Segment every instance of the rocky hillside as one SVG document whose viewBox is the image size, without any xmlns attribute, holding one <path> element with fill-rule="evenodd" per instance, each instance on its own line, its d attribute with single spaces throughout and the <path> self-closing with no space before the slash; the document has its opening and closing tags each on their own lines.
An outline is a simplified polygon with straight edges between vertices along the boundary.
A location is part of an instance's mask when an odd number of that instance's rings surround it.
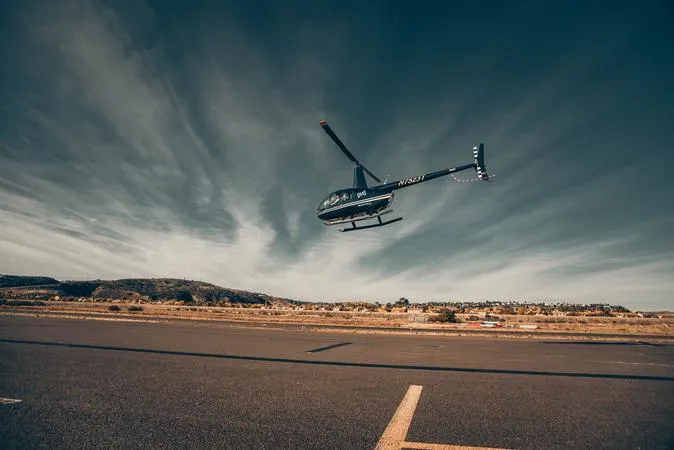
<svg viewBox="0 0 674 450">
<path fill-rule="evenodd" d="M 51 278 L 31 277 L 20 277 L 14 276 L 13 279 L 22 279 L 13 283 L 7 282 L 1 286 L 0 297 L 4 296 L 8 298 L 32 298 L 31 294 L 35 293 L 39 285 L 39 297 L 43 299 L 57 295 L 62 299 L 71 299 L 83 297 L 101 300 L 156 301 L 181 301 L 187 304 L 203 305 L 246 304 L 262 304 L 285 305 L 302 303 L 294 300 L 275 297 L 260 293 L 225 288 L 208 283 L 181 279 L 163 278 L 150 278 L 84 281 L 66 281 L 60 282 Z M 43 289 L 41 285 L 50 285 L 47 289 Z M 32 285 L 27 278 L 33 278 Z"/>
<path fill-rule="evenodd" d="M 0 288 L 11 287 L 36 286 L 41 285 L 50 285 L 59 284 L 59 281 L 53 278 L 41 276 L 26 276 L 8 275 L 4 275 L 0 274 Z"/>
</svg>

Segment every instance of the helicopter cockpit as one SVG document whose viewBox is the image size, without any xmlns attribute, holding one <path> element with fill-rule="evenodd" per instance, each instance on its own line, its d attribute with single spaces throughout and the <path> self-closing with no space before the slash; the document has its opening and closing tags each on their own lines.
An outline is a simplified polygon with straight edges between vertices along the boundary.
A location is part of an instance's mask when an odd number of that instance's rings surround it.
<svg viewBox="0 0 674 450">
<path fill-rule="evenodd" d="M 317 209 L 318 212 L 337 205 L 347 202 L 351 200 L 352 192 L 350 191 L 338 191 L 333 193 L 324 199 L 319 205 Z"/>
</svg>

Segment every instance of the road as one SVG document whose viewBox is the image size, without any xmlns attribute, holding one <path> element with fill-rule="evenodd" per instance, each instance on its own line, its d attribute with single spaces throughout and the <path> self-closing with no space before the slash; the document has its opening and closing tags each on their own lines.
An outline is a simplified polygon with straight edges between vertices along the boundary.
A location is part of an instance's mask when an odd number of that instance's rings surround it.
<svg viewBox="0 0 674 450">
<path fill-rule="evenodd" d="M 0 447 L 13 448 L 159 447 L 164 448 L 361 448 L 442 448 L 448 445 L 495 448 L 599 448 L 658 449 L 674 448 L 674 345 L 643 342 L 569 342 L 492 338 L 354 334 L 197 323 L 145 323 L 2 316 L 0 320 L 0 406 Z"/>
</svg>

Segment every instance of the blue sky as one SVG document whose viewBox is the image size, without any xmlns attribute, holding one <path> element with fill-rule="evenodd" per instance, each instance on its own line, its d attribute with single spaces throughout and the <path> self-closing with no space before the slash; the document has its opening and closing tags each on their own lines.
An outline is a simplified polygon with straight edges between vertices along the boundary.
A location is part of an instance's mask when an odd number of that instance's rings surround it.
<svg viewBox="0 0 674 450">
<path fill-rule="evenodd" d="M 225 286 L 314 301 L 371 300 L 535 300 L 613 303 L 636 309 L 674 309 L 674 183 L 670 174 L 674 136 L 674 62 L 670 2 L 415 2 L 363 2 L 65 1 L 0 2 L 0 261 L 0 273 L 49 275 L 62 279 L 143 277 L 188 277 Z M 485 142 L 488 171 L 496 175 L 493 183 L 461 183 L 446 177 L 397 192 L 394 209 L 404 221 L 379 229 L 346 234 L 324 225 L 315 216 L 316 205 L 332 190 L 352 185 L 352 166 L 318 125 L 324 118 L 362 162 L 380 177 L 401 178 L 472 162 L 471 146 Z M 456 178 L 469 179 L 475 175 L 465 171 Z"/>
</svg>

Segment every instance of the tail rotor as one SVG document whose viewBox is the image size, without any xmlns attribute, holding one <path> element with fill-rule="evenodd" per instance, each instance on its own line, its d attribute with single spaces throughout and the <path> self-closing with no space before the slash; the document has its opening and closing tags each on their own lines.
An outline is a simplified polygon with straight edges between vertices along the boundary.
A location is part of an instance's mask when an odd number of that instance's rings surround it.
<svg viewBox="0 0 674 450">
<path fill-rule="evenodd" d="M 484 156 L 484 143 L 480 143 L 479 145 L 473 147 L 473 155 L 474 161 L 472 165 L 476 173 L 477 177 L 472 179 L 465 180 L 459 179 L 452 174 L 452 177 L 455 181 L 464 183 L 469 182 L 483 181 L 492 182 L 492 178 L 496 175 L 493 174 L 489 175 L 486 166 Z"/>
</svg>

